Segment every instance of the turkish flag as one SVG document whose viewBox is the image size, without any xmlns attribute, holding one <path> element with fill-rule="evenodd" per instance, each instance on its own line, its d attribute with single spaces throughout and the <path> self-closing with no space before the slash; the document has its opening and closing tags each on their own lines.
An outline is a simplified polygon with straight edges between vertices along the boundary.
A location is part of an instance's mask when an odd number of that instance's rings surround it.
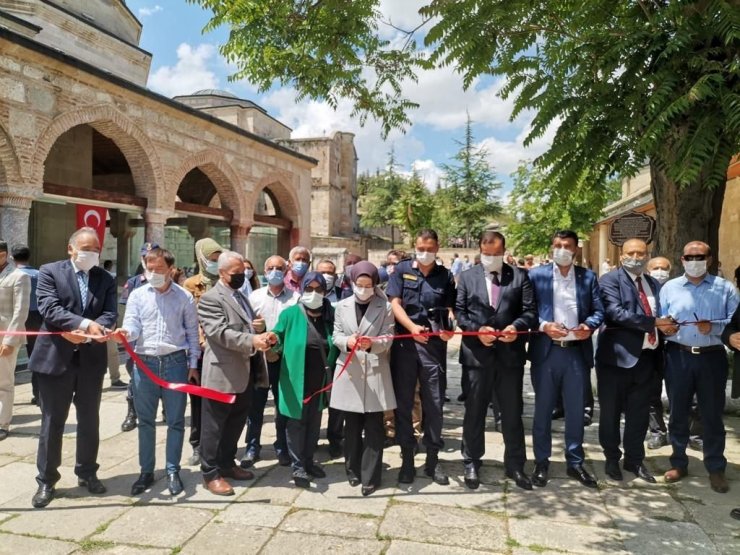
<svg viewBox="0 0 740 555">
<path fill-rule="evenodd" d="M 77 228 L 86 227 L 90 227 L 96 230 L 99 240 L 101 248 L 103 247 L 107 216 L 107 209 L 102 207 L 87 205 L 83 205 L 77 204 Z"/>
</svg>

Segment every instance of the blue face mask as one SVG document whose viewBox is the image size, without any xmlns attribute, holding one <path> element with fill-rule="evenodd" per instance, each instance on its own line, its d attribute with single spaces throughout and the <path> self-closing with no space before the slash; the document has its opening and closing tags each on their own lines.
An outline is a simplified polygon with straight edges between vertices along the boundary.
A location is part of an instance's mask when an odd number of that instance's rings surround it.
<svg viewBox="0 0 740 555">
<path fill-rule="evenodd" d="M 284 273 L 280 270 L 270 270 L 266 276 L 269 284 L 274 286 L 282 284 L 284 279 Z"/>
<path fill-rule="evenodd" d="M 218 262 L 216 261 L 208 261 L 205 266 L 205 272 L 212 275 L 218 275 Z"/>
<path fill-rule="evenodd" d="M 294 274 L 300 277 L 304 276 L 308 269 L 308 265 L 306 262 L 298 261 L 292 263 L 291 269 Z"/>
</svg>

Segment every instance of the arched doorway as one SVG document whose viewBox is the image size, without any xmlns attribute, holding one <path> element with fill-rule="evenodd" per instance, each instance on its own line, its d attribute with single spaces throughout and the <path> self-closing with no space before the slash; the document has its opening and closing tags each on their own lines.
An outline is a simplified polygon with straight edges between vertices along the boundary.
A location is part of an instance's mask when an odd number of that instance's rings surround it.
<svg viewBox="0 0 740 555">
<path fill-rule="evenodd" d="M 249 234 L 248 243 L 248 254 L 254 264 L 261 268 L 265 259 L 271 255 L 276 253 L 287 258 L 289 250 L 298 243 L 298 231 L 301 224 L 299 219 L 298 204 L 294 193 L 279 180 L 267 178 L 255 191 L 253 205 L 253 218 L 254 224 Z"/>
</svg>

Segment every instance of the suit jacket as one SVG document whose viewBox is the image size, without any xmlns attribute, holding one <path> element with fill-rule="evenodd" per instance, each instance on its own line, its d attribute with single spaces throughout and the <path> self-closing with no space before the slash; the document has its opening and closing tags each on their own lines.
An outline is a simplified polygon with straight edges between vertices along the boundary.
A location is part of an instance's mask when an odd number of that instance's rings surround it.
<svg viewBox="0 0 740 555">
<path fill-rule="evenodd" d="M 526 331 L 537 326 L 537 311 L 532 285 L 526 271 L 504 264 L 502 269 L 500 281 L 501 288 L 497 307 L 491 307 L 483 266 L 477 265 L 460 273 L 455 308 L 455 314 L 460 328 L 464 331 L 477 331 L 484 325 L 500 330 L 513 324 L 518 331 Z M 495 360 L 502 361 L 511 366 L 523 366 L 526 361 L 525 347 L 527 335 L 520 335 L 514 342 L 506 343 L 497 341 L 490 347 L 484 346 L 477 336 L 463 336 L 459 361 L 465 366 L 476 367 L 490 366 Z"/>
<path fill-rule="evenodd" d="M 93 267 L 89 273 L 87 301 L 83 308 L 77 278 L 71 261 L 68 259 L 43 265 L 39 270 L 37 289 L 38 308 L 43 321 L 40 331 L 67 332 L 78 329 L 84 319 L 89 319 L 107 328 L 115 327 L 117 319 L 116 288 L 114 277 L 100 267 Z M 105 373 L 107 366 L 107 346 L 103 343 L 92 342 L 75 345 L 58 335 L 46 336 L 42 335 L 37 338 L 29 363 L 29 368 L 35 372 L 52 375 L 61 375 L 73 365 L 73 357 L 76 350 L 79 354 L 78 365 L 85 370 Z"/>
<path fill-rule="evenodd" d="M 656 315 L 660 314 L 659 292 L 660 284 L 653 278 L 646 274 L 642 276 L 655 297 L 656 308 L 654 316 L 647 316 L 641 303 L 635 282 L 622 267 L 608 273 L 601 277 L 600 282 L 601 293 L 605 309 L 605 328 L 599 335 L 596 363 L 627 368 L 635 367 L 642 351 L 645 333 L 654 332 Z"/>
<path fill-rule="evenodd" d="M 343 374 L 338 376 L 339 372 L 344 365 L 349 351 L 347 344 L 349 336 L 355 333 L 366 336 L 393 336 L 394 319 L 391 307 L 385 296 L 376 294 L 370 301 L 364 315 L 359 324 L 357 320 L 355 296 L 345 299 L 336 304 L 333 341 L 340 352 L 337 360 L 330 400 L 330 407 L 351 412 L 361 413 L 385 411 L 397 408 L 390 371 L 389 352 L 393 339 L 382 339 L 373 341 L 369 352 L 358 350 Z"/>
<path fill-rule="evenodd" d="M 731 397 L 736 398 L 740 397 L 740 351 L 734 348 L 730 344 L 730 337 L 732 334 L 740 332 L 740 307 L 737 308 L 731 320 L 724 329 L 722 336 L 722 340 L 726 345 L 726 346 L 734 351 L 734 370 L 732 384 Z"/>
<path fill-rule="evenodd" d="M 578 308 L 578 323 L 584 323 L 594 330 L 602 324 L 604 317 L 604 309 L 601 299 L 598 281 L 596 274 L 590 270 L 574 265 L 576 300 Z M 536 327 L 543 321 L 552 322 L 554 318 L 553 263 L 534 268 L 528 273 L 534 288 L 538 311 L 538 323 Z M 542 363 L 547 357 L 552 347 L 552 340 L 544 333 L 538 333 L 531 336 L 529 348 L 529 357 L 533 364 Z M 587 368 L 592 368 L 594 359 L 592 342 L 590 338 L 581 342 L 579 351 L 585 363 Z"/>
<path fill-rule="evenodd" d="M 9 262 L 0 274 L 0 331 L 25 331 L 25 323 L 29 312 L 31 288 L 31 277 Z M 2 344 L 18 347 L 26 343 L 26 339 L 24 335 L 17 336 L 5 335 L 2 340 Z"/>
<path fill-rule="evenodd" d="M 234 290 L 219 281 L 207 292 L 202 295 L 198 304 L 198 313 L 202 330 L 206 340 L 201 379 L 201 386 L 228 393 L 242 393 L 247 389 L 251 371 L 263 381 L 265 373 L 256 368 L 252 368 L 253 363 L 258 365 L 263 359 L 262 353 L 253 353 L 253 334 L 250 317 L 234 297 Z M 255 385 L 266 386 L 262 382 Z M 243 296 L 247 305 L 248 300 Z"/>
</svg>

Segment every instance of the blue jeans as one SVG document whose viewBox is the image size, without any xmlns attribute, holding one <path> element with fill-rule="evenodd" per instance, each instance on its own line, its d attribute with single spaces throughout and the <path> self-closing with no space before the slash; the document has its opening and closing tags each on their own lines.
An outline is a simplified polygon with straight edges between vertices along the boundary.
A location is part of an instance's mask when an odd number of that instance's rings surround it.
<svg viewBox="0 0 740 555">
<path fill-rule="evenodd" d="M 155 421 L 160 397 L 162 399 L 167 417 L 166 466 L 167 473 L 179 472 L 184 439 L 186 394 L 162 388 L 150 380 L 137 365 L 134 375 L 134 402 L 138 417 L 139 461 L 142 473 L 153 473 L 155 466 Z M 143 363 L 156 375 L 166 381 L 176 383 L 187 383 L 188 365 L 186 352 L 182 350 L 168 355 L 160 356 L 139 355 Z"/>
</svg>

